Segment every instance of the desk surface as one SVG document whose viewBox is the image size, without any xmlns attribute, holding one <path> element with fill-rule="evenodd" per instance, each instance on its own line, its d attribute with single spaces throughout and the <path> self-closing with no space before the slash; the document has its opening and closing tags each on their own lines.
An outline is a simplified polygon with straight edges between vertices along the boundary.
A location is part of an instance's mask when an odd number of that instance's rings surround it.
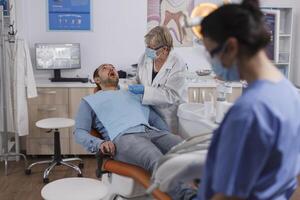
<svg viewBox="0 0 300 200">
<path fill-rule="evenodd" d="M 90 82 L 86 83 L 74 82 L 51 82 L 50 80 L 46 79 L 37 79 L 36 81 L 37 87 L 45 88 L 49 87 L 62 88 L 93 88 L 96 86 L 95 84 Z M 193 87 L 217 87 L 218 83 L 215 79 L 205 79 L 203 80 L 199 80 L 195 82 L 189 81 L 187 82 L 187 86 L 188 88 Z M 129 79 L 120 79 L 119 81 L 120 87 L 125 86 L 133 83 L 133 80 Z M 238 88 L 242 87 L 242 84 L 238 82 L 234 82 L 236 83 L 231 83 L 232 87 L 236 87 Z"/>
<path fill-rule="evenodd" d="M 89 83 L 73 82 L 51 82 L 50 80 L 46 79 L 37 79 L 36 81 L 37 87 L 44 88 L 52 87 L 59 88 L 92 88 L 96 87 L 95 83 L 87 82 Z M 127 85 L 133 82 L 129 79 L 120 79 L 119 82 L 120 85 Z"/>
</svg>

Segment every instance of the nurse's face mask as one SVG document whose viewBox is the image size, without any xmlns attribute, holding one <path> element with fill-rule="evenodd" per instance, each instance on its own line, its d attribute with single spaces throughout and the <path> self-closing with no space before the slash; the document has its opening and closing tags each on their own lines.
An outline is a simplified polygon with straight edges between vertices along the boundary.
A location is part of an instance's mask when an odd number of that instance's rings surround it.
<svg viewBox="0 0 300 200">
<path fill-rule="evenodd" d="M 209 52 L 211 57 L 211 61 L 212 69 L 216 75 L 220 78 L 225 81 L 240 81 L 240 78 L 236 63 L 236 62 L 230 66 L 226 68 L 225 68 L 220 59 L 218 55 L 222 54 L 224 51 L 226 47 L 226 42 L 225 45 L 220 45 L 214 49 Z"/>
<path fill-rule="evenodd" d="M 164 46 L 160 46 L 156 48 L 153 48 L 147 47 L 145 51 L 146 56 L 152 60 L 154 60 L 158 57 L 157 52 L 157 51 L 163 47 Z"/>
</svg>

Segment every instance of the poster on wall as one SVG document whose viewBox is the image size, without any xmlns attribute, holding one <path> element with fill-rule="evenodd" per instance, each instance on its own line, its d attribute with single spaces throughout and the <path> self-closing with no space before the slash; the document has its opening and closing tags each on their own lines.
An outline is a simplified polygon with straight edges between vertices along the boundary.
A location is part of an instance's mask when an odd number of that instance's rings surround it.
<svg viewBox="0 0 300 200">
<path fill-rule="evenodd" d="M 49 26 L 49 30 L 91 30 L 91 7 L 90 0 L 48 0 Z"/>
<path fill-rule="evenodd" d="M 280 12 L 277 10 L 273 10 L 263 9 L 265 25 L 271 36 L 271 38 L 270 42 L 266 48 L 266 53 L 270 60 L 275 61 L 273 62 L 277 63 L 279 59 L 278 45 L 279 41 L 278 37 L 280 25 Z"/>
<path fill-rule="evenodd" d="M 4 16 L 8 16 L 9 14 L 9 9 L 8 11 L 9 4 L 9 0 L 0 0 L 0 6 L 3 6 L 3 9 L 4 13 L 3 11 Z"/>
<path fill-rule="evenodd" d="M 191 13 L 194 6 L 194 0 L 148 0 L 147 15 L 147 26 L 148 30 L 149 30 L 156 26 L 161 25 L 168 27 L 172 35 L 174 43 L 174 46 L 179 47 L 187 47 L 193 45 L 193 35 L 191 29 L 185 29 L 181 27 L 180 23 L 181 19 L 184 15 L 189 17 Z"/>
</svg>

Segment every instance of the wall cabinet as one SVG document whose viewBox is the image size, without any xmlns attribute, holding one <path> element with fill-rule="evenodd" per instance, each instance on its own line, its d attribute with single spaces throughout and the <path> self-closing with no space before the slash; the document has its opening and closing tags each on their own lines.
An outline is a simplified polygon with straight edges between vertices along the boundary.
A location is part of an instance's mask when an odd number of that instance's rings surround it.
<svg viewBox="0 0 300 200">
<path fill-rule="evenodd" d="M 267 47 L 266 50 L 268 56 L 274 63 L 283 74 L 288 78 L 290 77 L 291 67 L 292 54 L 293 36 L 292 37 L 293 29 L 293 8 L 280 8 L 264 7 L 262 10 L 265 16 L 265 21 L 267 29 L 270 31 L 271 37 L 271 41 Z"/>
<path fill-rule="evenodd" d="M 38 87 L 38 97 L 29 100 L 29 127 L 30 133 L 26 139 L 26 150 L 28 155 L 49 155 L 53 154 L 53 145 L 54 137 L 53 133 L 47 133 L 48 130 L 37 128 L 34 124 L 39 120 L 52 117 L 63 117 L 75 119 L 80 102 L 83 97 L 92 94 L 94 89 L 93 87 L 43 87 Z M 60 129 L 61 148 L 63 154 L 77 155 L 90 154 L 82 147 L 76 143 L 73 133 L 74 127 L 69 128 Z M 203 90 L 207 94 L 211 92 L 216 100 L 216 87 L 189 87 L 189 102 L 203 102 L 202 95 L 201 96 Z M 228 101 L 233 102 L 241 95 L 241 87 L 233 87 L 233 93 L 228 96 Z"/>
<path fill-rule="evenodd" d="M 45 118 L 58 117 L 75 118 L 77 111 L 81 98 L 88 95 L 93 93 L 93 88 L 38 88 L 38 97 L 29 100 L 29 127 L 30 133 L 27 137 L 26 148 L 28 155 L 46 155 L 53 154 L 53 145 L 54 137 L 53 133 L 47 133 L 48 130 L 38 128 L 34 125 L 37 121 Z M 60 129 L 60 133 L 61 145 L 62 154 L 72 154 L 76 155 L 83 154 L 90 154 L 79 145 L 75 143 L 75 139 L 73 133 L 74 127 L 70 128 Z"/>
<path fill-rule="evenodd" d="M 76 116 L 79 105 L 82 97 L 86 96 L 93 93 L 94 88 L 70 88 L 69 91 L 69 117 L 74 119 Z M 76 155 L 83 154 L 88 154 L 87 151 L 78 144 L 75 141 L 74 134 L 73 136 L 74 127 L 73 127 L 71 128 L 70 129 L 70 149 L 69 147 L 70 154 L 78 154 Z"/>
</svg>

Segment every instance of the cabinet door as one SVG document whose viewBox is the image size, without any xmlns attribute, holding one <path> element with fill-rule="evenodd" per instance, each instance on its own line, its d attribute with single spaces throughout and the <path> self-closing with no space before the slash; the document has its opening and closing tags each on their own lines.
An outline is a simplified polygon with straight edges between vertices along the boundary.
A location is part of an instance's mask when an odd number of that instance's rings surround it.
<svg viewBox="0 0 300 200">
<path fill-rule="evenodd" d="M 94 88 L 70 88 L 69 91 L 69 113 L 70 118 L 71 118 L 75 119 L 79 106 L 80 102 L 82 98 L 83 97 L 88 95 L 93 94 L 93 92 Z M 73 154 L 77 155 L 84 154 L 90 154 L 80 145 L 75 142 L 75 139 L 73 134 L 74 128 L 72 128 L 71 127 L 69 137 L 70 135 L 70 153 Z"/>
<path fill-rule="evenodd" d="M 54 142 L 54 137 L 53 132 L 47 133 L 48 130 L 38 128 L 35 124 L 39 120 L 48 118 L 59 117 L 69 118 L 68 101 L 68 88 L 38 88 L 38 97 L 29 99 L 28 103 L 29 105 L 29 126 L 30 132 L 27 138 L 27 142 L 26 149 L 28 154 L 37 155 L 49 155 L 53 154 Z M 69 154 L 69 128 L 65 128 L 60 130 L 61 146 L 63 154 Z"/>
<path fill-rule="evenodd" d="M 67 105 L 68 103 L 68 89 L 66 88 L 39 88 L 37 89 L 38 93 L 38 97 L 36 98 L 30 99 L 29 104 L 36 105 Z"/>
<path fill-rule="evenodd" d="M 29 107 L 29 111 L 30 111 L 29 115 L 30 133 L 28 137 L 30 138 L 49 137 L 53 137 L 53 135 L 51 134 L 46 133 L 47 130 L 36 127 L 36 122 L 42 119 L 57 117 L 69 118 L 68 111 L 68 105 L 42 105 L 34 104 L 36 105 L 31 104 Z M 70 129 L 66 128 L 64 129 L 60 129 L 60 133 L 61 137 L 66 138 L 70 137 L 69 136 L 69 130 Z"/>
</svg>

